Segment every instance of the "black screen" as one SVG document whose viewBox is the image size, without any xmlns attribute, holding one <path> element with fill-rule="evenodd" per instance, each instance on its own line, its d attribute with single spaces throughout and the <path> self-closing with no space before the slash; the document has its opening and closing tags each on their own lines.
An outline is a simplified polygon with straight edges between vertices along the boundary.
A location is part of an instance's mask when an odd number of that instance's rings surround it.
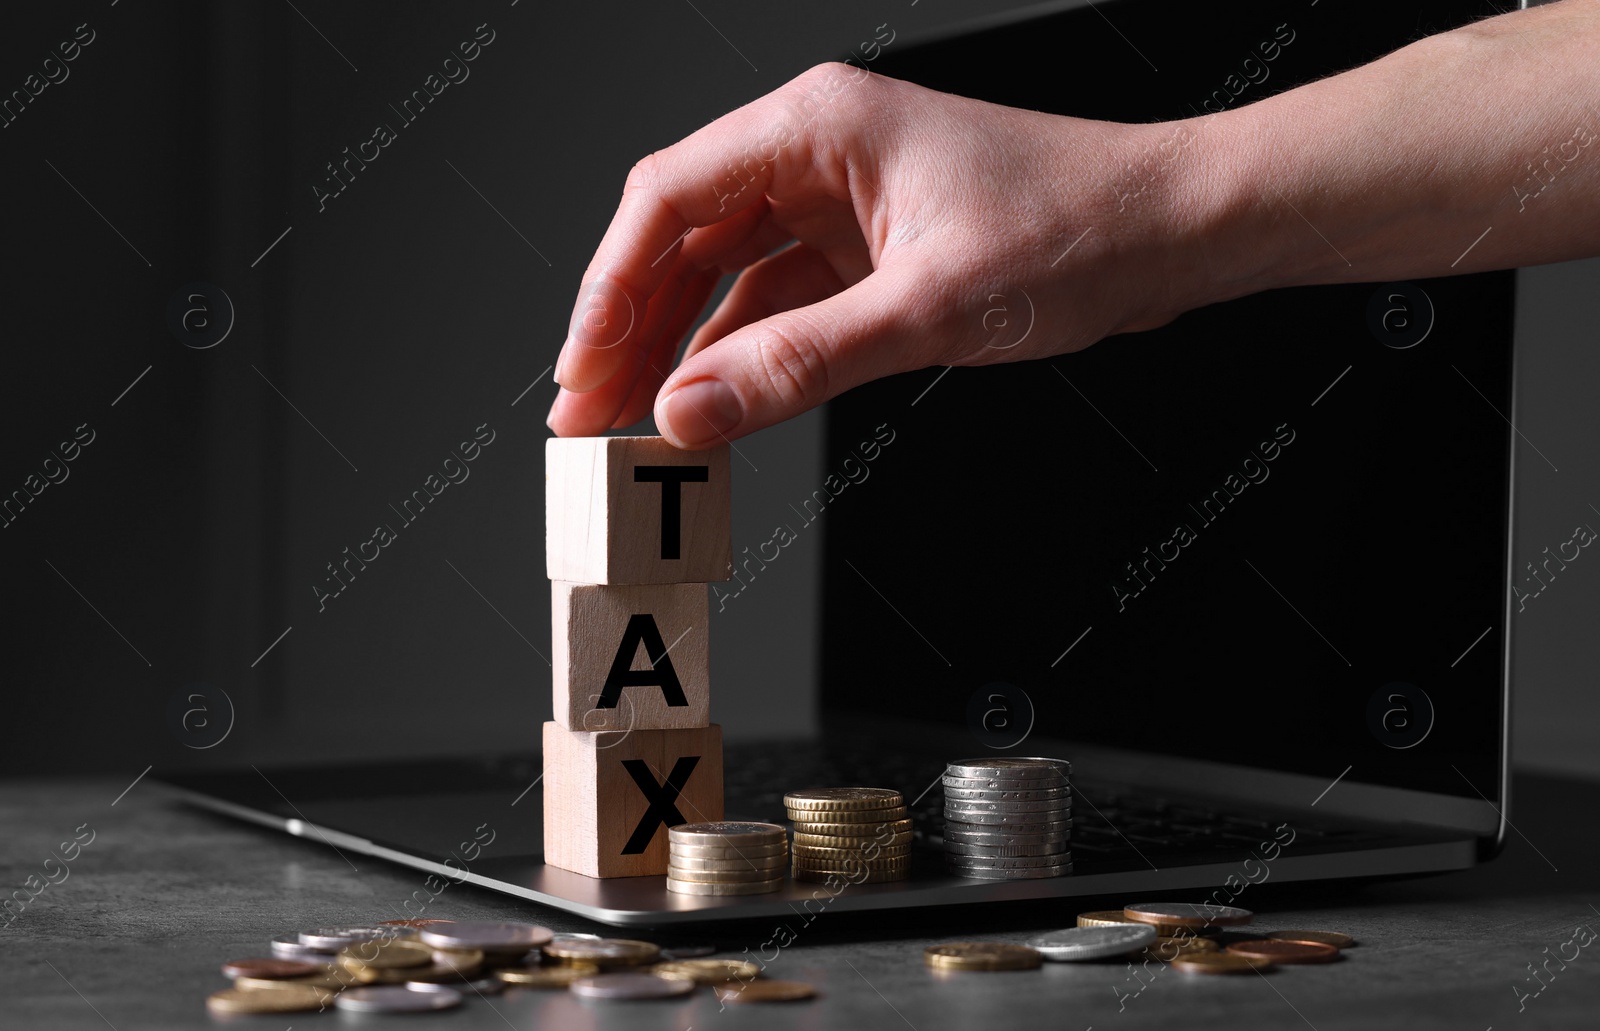
<svg viewBox="0 0 1600 1031">
<path fill-rule="evenodd" d="M 1391 283 L 1278 290 L 1191 312 L 1160 330 L 1110 339 L 1076 355 L 984 368 L 929 369 L 873 383 L 829 404 L 827 471 L 867 468 L 867 476 L 826 498 L 823 693 L 827 707 L 971 725 L 997 682 L 1023 690 L 1035 734 L 1324 776 L 1461 795 L 1496 794 L 1500 744 L 1511 457 L 1513 272 Z M 1219 106 L 1213 92 L 1255 46 L 1287 23 L 1295 34 L 1264 82 L 1227 103 L 1242 104 L 1363 62 L 1431 33 L 1495 12 L 1481 3 L 1110 3 L 881 54 L 872 70 L 980 99 L 1065 114 L 1131 122 L 1186 117 Z M 863 463 L 873 433 L 893 441 Z"/>
</svg>

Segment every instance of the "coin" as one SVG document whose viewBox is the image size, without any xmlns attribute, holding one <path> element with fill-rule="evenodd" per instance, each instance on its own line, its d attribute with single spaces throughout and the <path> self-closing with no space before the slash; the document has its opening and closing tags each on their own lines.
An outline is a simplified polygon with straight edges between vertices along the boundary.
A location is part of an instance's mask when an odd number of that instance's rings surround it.
<svg viewBox="0 0 1600 1031">
<path fill-rule="evenodd" d="M 432 960 L 434 965 L 441 968 L 452 970 L 465 976 L 472 976 L 485 964 L 486 956 L 482 950 L 474 949 L 447 949 L 437 948 L 433 950 Z"/>
<path fill-rule="evenodd" d="M 489 995 L 503 993 L 506 983 L 493 975 L 471 980 L 460 980 L 448 983 L 425 982 L 415 980 L 404 982 L 404 986 L 414 991 L 457 990 L 466 998 L 468 992 L 477 995 Z"/>
<path fill-rule="evenodd" d="M 893 836 L 912 833 L 912 821 L 907 817 L 876 824 L 825 822 L 803 822 L 796 826 L 797 839 L 802 833 L 809 835 L 854 837 L 865 837 L 871 840 L 890 840 Z"/>
<path fill-rule="evenodd" d="M 1070 795 L 1070 785 L 1064 780 L 1051 781 L 1032 778 L 1019 779 L 1010 777 L 995 777 L 991 776 L 972 778 L 954 776 L 947 774 L 941 779 L 941 786 L 946 790 L 954 789 L 1002 791 L 1031 791 L 1058 790 Z"/>
<path fill-rule="evenodd" d="M 659 963 L 649 971 L 656 976 L 686 979 L 702 985 L 714 985 L 733 980 L 749 981 L 758 977 L 762 968 L 755 963 L 734 959 L 689 959 Z"/>
<path fill-rule="evenodd" d="M 234 987 L 215 992 L 208 997 L 206 1005 L 209 1011 L 218 1014 L 280 1013 L 322 1010 L 334 997 L 332 992 L 309 985 L 302 985 L 295 988 L 271 991 L 256 991 Z"/>
<path fill-rule="evenodd" d="M 1018 857 L 1051 855 L 1066 851 L 1066 841 L 1051 841 L 1032 844 L 973 844 L 947 840 L 944 845 L 946 856 L 999 857 Z"/>
<path fill-rule="evenodd" d="M 855 835 L 841 835 L 814 833 L 797 830 L 793 836 L 793 845 L 797 849 L 803 846 L 841 848 L 859 848 L 874 844 L 884 847 L 907 845 L 913 840 L 913 834 L 908 830 L 882 834 L 870 829 L 866 833 Z"/>
<path fill-rule="evenodd" d="M 660 977 L 645 973 L 609 973 L 580 978 L 570 984 L 569 991 L 586 998 L 616 1000 L 662 999 L 691 994 L 697 986 L 693 981 Z"/>
<path fill-rule="evenodd" d="M 1169 962 L 1178 955 L 1202 952 L 1216 952 L 1221 950 L 1220 944 L 1212 939 L 1187 935 L 1185 936 L 1162 936 L 1157 938 L 1156 942 L 1147 948 L 1146 952 L 1154 958 Z M 1152 926 L 1136 924 L 1132 926 Z"/>
<path fill-rule="evenodd" d="M 440 919 L 398 919 L 394 920 L 379 921 L 381 926 L 402 926 L 416 929 L 435 924 L 450 923 L 454 921 Z"/>
<path fill-rule="evenodd" d="M 669 842 L 669 853 L 673 856 L 702 859 L 745 859 L 758 860 L 775 856 L 784 856 L 787 851 L 787 845 L 781 841 L 769 844 L 753 845 L 702 846 Z"/>
<path fill-rule="evenodd" d="M 961 878 L 994 880 L 1007 879 L 1039 879 L 1072 874 L 1073 866 L 1070 861 L 1059 865 L 1033 868 L 986 869 L 947 867 L 948 872 Z"/>
<path fill-rule="evenodd" d="M 302 945 L 319 950 L 333 952 L 359 942 L 411 937 L 417 932 L 407 927 L 375 925 L 356 925 L 352 926 L 318 928 L 300 932 L 298 938 Z"/>
<path fill-rule="evenodd" d="M 1077 926 L 1084 927 L 1116 926 L 1143 922 L 1130 920 L 1120 909 L 1110 911 L 1094 911 L 1079 914 L 1076 919 Z"/>
<path fill-rule="evenodd" d="M 1004 828 L 1000 826 L 978 826 L 978 824 L 946 823 L 944 827 L 944 841 L 967 845 L 1042 845 L 1068 841 L 1072 835 L 1072 824 L 1064 824 L 1049 831 L 1031 831 L 1025 828 Z"/>
<path fill-rule="evenodd" d="M 324 972 L 288 979 L 239 976 L 234 979 L 234 987 L 244 990 L 265 991 L 289 988 L 297 990 L 307 987 L 329 990 L 343 989 L 361 983 L 352 975 L 336 968 L 324 968 Z"/>
<path fill-rule="evenodd" d="M 1350 935 L 1338 932 L 1307 930 L 1288 930 L 1269 933 L 1265 937 L 1278 940 L 1310 942 L 1330 945 L 1339 949 L 1349 948 L 1357 943 Z"/>
<path fill-rule="evenodd" d="M 814 986 L 804 982 L 789 980 L 766 980 L 762 979 L 736 985 L 726 984 L 713 987 L 719 1001 L 723 1003 L 749 1003 L 798 1001 L 814 997 L 816 993 Z"/>
<path fill-rule="evenodd" d="M 1243 925 L 1251 922 L 1253 915 L 1250 911 L 1237 907 L 1208 904 L 1178 903 L 1150 903 L 1125 906 L 1123 912 L 1129 919 L 1140 922 L 1194 928 Z"/>
<path fill-rule="evenodd" d="M 884 883 L 907 880 L 909 876 L 909 868 L 905 870 L 890 870 L 868 871 L 864 873 L 860 870 L 813 870 L 801 869 L 792 871 L 793 880 L 813 883 L 827 883 L 836 880 L 852 885 L 875 883 Z"/>
<path fill-rule="evenodd" d="M 809 827 L 813 822 L 833 824 L 879 824 L 892 822 L 908 818 L 908 811 L 905 805 L 893 808 L 821 812 L 791 809 L 786 810 L 789 818 L 798 828 Z"/>
<path fill-rule="evenodd" d="M 1270 969 L 1272 962 L 1224 952 L 1196 952 L 1187 954 L 1181 954 L 1170 961 L 1170 968 L 1193 974 L 1233 974 Z"/>
<path fill-rule="evenodd" d="M 1015 970 L 1034 969 L 1041 965 L 1042 955 L 1036 950 L 1026 946 L 1004 943 L 976 942 L 957 942 L 927 947 L 924 951 L 925 964 L 936 969 L 957 970 Z"/>
<path fill-rule="evenodd" d="M 909 855 L 882 857 L 870 859 L 858 856 L 832 856 L 801 854 L 796 853 L 792 863 L 792 869 L 837 869 L 846 871 L 863 868 L 873 870 L 908 869 L 910 864 Z"/>
<path fill-rule="evenodd" d="M 512 952 L 520 949 L 523 953 L 552 941 L 553 933 L 549 928 L 532 924 L 513 922 L 460 921 L 426 927 L 416 933 L 423 943 L 436 948 L 461 949 L 480 949 L 486 952 Z"/>
<path fill-rule="evenodd" d="M 709 883 L 677 879 L 669 876 L 666 882 L 667 890 L 685 894 L 711 896 L 723 896 L 761 894 L 779 891 L 784 883 L 782 876 L 766 881 Z"/>
<path fill-rule="evenodd" d="M 828 857 L 863 856 L 867 858 L 885 858 L 910 855 L 910 842 L 897 845 L 881 845 L 869 842 L 861 845 L 833 846 L 813 845 L 797 845 L 793 852 L 793 856 Z"/>
<path fill-rule="evenodd" d="M 669 862 L 673 868 L 689 871 L 726 872 L 741 872 L 781 870 L 788 860 L 787 855 L 782 853 L 753 860 L 745 858 L 719 859 L 709 859 L 680 856 L 675 852 L 670 855 Z"/>
<path fill-rule="evenodd" d="M 1273 939 L 1259 939 L 1229 944 L 1225 951 L 1232 954 L 1257 959 L 1265 960 L 1278 964 L 1311 964 L 1332 962 L 1340 958 L 1340 950 L 1332 945 L 1306 941 L 1289 941 Z"/>
<path fill-rule="evenodd" d="M 326 973 L 328 969 L 326 962 L 315 962 L 304 960 L 276 958 L 248 958 L 224 963 L 221 968 L 223 974 L 231 978 L 246 976 L 264 979 L 288 979 Z"/>
<path fill-rule="evenodd" d="M 1071 800 L 1071 790 L 1063 787 L 1041 788 L 971 788 L 955 786 L 944 786 L 943 791 L 946 802 L 956 801 L 971 802 L 1010 802 Z"/>
<path fill-rule="evenodd" d="M 857 810 L 890 809 L 902 806 L 904 802 L 901 792 L 893 789 L 865 787 L 811 789 L 788 793 L 783 798 L 786 809 L 834 812 Z"/>
<path fill-rule="evenodd" d="M 990 777 L 1000 777 L 1012 779 L 1037 779 L 1048 780 L 1063 779 L 1071 774 L 1071 764 L 1065 760 L 1037 757 L 999 757 L 959 760 L 947 764 L 945 776 L 958 778 L 979 779 Z"/>
<path fill-rule="evenodd" d="M 358 970 L 362 968 L 385 969 L 416 967 L 429 964 L 433 958 L 433 950 L 423 942 L 407 940 L 365 942 L 347 947 L 338 953 L 337 958 L 339 964 L 347 969 Z"/>
<path fill-rule="evenodd" d="M 550 943 L 544 947 L 544 954 L 561 962 L 593 963 L 603 968 L 622 966 L 636 966 L 655 962 L 659 957 L 661 948 L 653 943 L 637 940 L 613 938 L 603 938 L 591 940 L 572 940 Z"/>
<path fill-rule="evenodd" d="M 782 826 L 772 823 L 717 821 L 682 824 L 668 828 L 669 845 L 688 844 L 726 846 L 759 845 L 785 841 L 787 832 Z"/>
<path fill-rule="evenodd" d="M 501 968 L 495 974 L 505 984 L 534 988 L 565 988 L 578 979 L 599 974 L 601 969 L 596 964 L 583 962 L 573 962 L 560 964 L 538 965 L 534 964 Z"/>
<path fill-rule="evenodd" d="M 1117 926 L 1095 927 L 1076 927 L 1055 932 L 1030 939 L 1026 944 L 1040 953 L 1047 961 L 1074 961 L 1098 959 L 1124 955 L 1129 952 L 1143 948 L 1157 941 L 1155 928 L 1147 925 L 1129 924 Z"/>
<path fill-rule="evenodd" d="M 401 986 L 383 986 L 350 989 L 339 994 L 333 1002 L 341 1010 L 359 1012 L 417 1012 L 442 1010 L 459 1006 L 463 1000 L 461 992 L 440 985 L 428 990 L 416 990 Z"/>
<path fill-rule="evenodd" d="M 669 864 L 666 875 L 669 879 L 705 883 L 731 883 L 766 882 L 783 876 L 785 870 L 783 865 L 771 869 L 721 870 L 716 871 L 694 870 L 685 870 L 673 864 Z"/>
<path fill-rule="evenodd" d="M 1012 829 L 1020 832 L 1043 833 L 1065 833 L 1071 830 L 1071 815 L 1052 813 L 1040 813 L 982 812 L 966 811 L 946 814 L 946 837 L 953 828 L 959 833 L 964 828 L 959 825 L 968 825 L 974 830 Z"/>
<path fill-rule="evenodd" d="M 1057 866 L 1071 862 L 1072 858 L 1070 851 L 1039 856 L 1005 857 L 983 857 L 955 854 L 946 854 L 947 867 L 965 870 L 985 870 L 1028 869 Z"/>
<path fill-rule="evenodd" d="M 1021 814 L 1030 813 L 1070 814 L 1070 802 L 1058 799 L 1028 800 L 972 800 L 947 798 L 944 804 L 944 810 L 948 818 L 962 819 L 960 814 L 975 813 L 1004 812 Z"/>
<path fill-rule="evenodd" d="M 338 949 L 314 949 L 300 942 L 298 934 L 291 933 L 275 936 L 269 944 L 274 957 L 288 959 L 300 959 L 315 963 L 331 963 L 333 955 Z"/>
</svg>

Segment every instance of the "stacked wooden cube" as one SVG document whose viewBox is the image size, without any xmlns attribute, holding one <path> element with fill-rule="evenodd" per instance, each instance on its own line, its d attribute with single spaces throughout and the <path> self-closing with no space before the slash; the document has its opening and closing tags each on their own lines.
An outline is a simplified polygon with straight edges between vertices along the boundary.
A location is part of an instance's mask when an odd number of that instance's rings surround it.
<svg viewBox="0 0 1600 1031">
<path fill-rule="evenodd" d="M 709 582 L 727 580 L 731 566 L 731 502 L 729 450 L 681 451 L 659 437 L 549 438 L 546 448 L 547 575 L 552 582 L 554 719 L 543 726 L 545 863 L 593 877 L 660 875 L 668 871 L 668 826 L 723 819 L 721 728 L 709 721 Z"/>
</svg>

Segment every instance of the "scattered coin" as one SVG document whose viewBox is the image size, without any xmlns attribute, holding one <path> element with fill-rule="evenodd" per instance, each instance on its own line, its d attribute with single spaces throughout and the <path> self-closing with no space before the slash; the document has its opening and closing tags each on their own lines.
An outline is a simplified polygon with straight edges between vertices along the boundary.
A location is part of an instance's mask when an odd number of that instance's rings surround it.
<svg viewBox="0 0 1600 1031">
<path fill-rule="evenodd" d="M 308 984 L 274 991 L 258 991 L 233 987 L 213 993 L 207 999 L 207 1009 L 216 1014 L 251 1014 L 314 1011 L 322 1009 L 335 998 L 332 992 Z"/>
<path fill-rule="evenodd" d="M 324 964 L 333 962 L 332 958 L 337 949 L 324 950 L 311 948 L 300 942 L 298 934 L 291 933 L 275 936 L 269 944 L 274 957 L 288 959 L 301 959 L 311 962 Z"/>
<path fill-rule="evenodd" d="M 1129 919 L 1140 922 L 1194 928 L 1243 925 L 1251 922 L 1253 915 L 1250 911 L 1237 907 L 1208 904 L 1178 903 L 1145 903 L 1125 906 L 1123 912 Z"/>
<path fill-rule="evenodd" d="M 808 983 L 790 980 L 755 980 L 740 984 L 727 984 L 715 986 L 713 990 L 721 1003 L 749 1003 L 798 1001 L 815 997 L 815 987 Z"/>
<path fill-rule="evenodd" d="M 1161 936 L 1145 950 L 1154 958 L 1169 962 L 1178 955 L 1220 951 L 1222 947 L 1216 940 L 1191 935 L 1183 936 Z"/>
<path fill-rule="evenodd" d="M 1332 962 L 1340 959 L 1340 950 L 1332 945 L 1306 941 L 1289 941 L 1273 939 L 1258 939 L 1229 944 L 1225 951 L 1231 954 L 1268 961 L 1278 964 L 1307 964 Z"/>
<path fill-rule="evenodd" d="M 785 807 L 792 810 L 808 810 L 832 812 L 858 810 L 891 809 L 903 806 L 903 796 L 898 790 L 872 787 L 843 787 L 810 789 L 786 794 L 783 800 Z"/>
<path fill-rule="evenodd" d="M 1265 937 L 1278 940 L 1311 942 L 1330 945 L 1340 950 L 1354 946 L 1357 942 L 1350 935 L 1338 932 L 1307 930 L 1288 930 L 1268 933 Z"/>
<path fill-rule="evenodd" d="M 486 957 L 483 951 L 475 949 L 433 949 L 432 960 L 434 967 L 468 977 L 474 976 L 484 966 Z"/>
<path fill-rule="evenodd" d="M 541 965 L 533 964 L 501 968 L 495 974 L 502 983 L 523 987 L 547 989 L 568 987 L 574 980 L 599 974 L 601 968 L 593 963 L 578 962 Z"/>
<path fill-rule="evenodd" d="M 338 964 L 348 970 L 409 968 L 427 965 L 433 961 L 433 951 L 428 945 L 418 941 L 401 939 L 386 941 L 372 941 L 346 947 L 337 954 Z"/>
<path fill-rule="evenodd" d="M 1124 955 L 1155 943 L 1158 937 L 1155 928 L 1149 925 L 1129 924 L 1117 926 L 1071 928 L 1030 939 L 1026 944 L 1040 953 L 1045 960 L 1060 961 L 1091 960 Z"/>
<path fill-rule="evenodd" d="M 982 970 L 989 971 L 1033 969 L 1041 966 L 1042 956 L 1038 951 L 1026 946 L 1003 943 L 975 942 L 959 942 L 927 947 L 924 951 L 924 962 L 930 967 L 947 970 Z"/>
<path fill-rule="evenodd" d="M 327 963 L 295 959 L 271 958 L 249 958 L 226 962 L 221 968 L 223 974 L 231 978 L 245 976 L 263 979 L 289 979 L 326 973 L 328 969 Z"/>
<path fill-rule="evenodd" d="M 686 979 L 702 985 L 716 985 L 732 980 L 749 981 L 758 977 L 761 972 L 761 966 L 748 961 L 733 959 L 689 959 L 658 963 L 649 972 L 655 976 Z"/>
<path fill-rule="evenodd" d="M 693 981 L 660 977 L 645 973 L 605 973 L 577 979 L 570 984 L 569 990 L 579 996 L 592 999 L 625 1000 L 662 999 L 691 994 L 697 987 Z"/>
<path fill-rule="evenodd" d="M 409 928 L 390 925 L 360 925 L 361 926 L 326 927 L 300 932 L 298 937 L 301 944 L 310 948 L 331 952 L 335 952 L 350 945 L 368 941 L 412 937 L 416 932 Z"/>
<path fill-rule="evenodd" d="M 352 975 L 335 967 L 324 967 L 322 972 L 289 979 L 255 977 L 246 975 L 234 978 L 234 987 L 244 990 L 263 991 L 291 988 L 297 990 L 306 987 L 311 987 L 326 990 L 337 990 L 361 983 Z"/>
<path fill-rule="evenodd" d="M 544 954 L 562 963 L 590 963 L 601 967 L 638 966 L 656 962 L 660 955 L 660 947 L 652 943 L 638 940 L 601 938 L 592 940 L 572 940 L 550 943 L 544 947 Z"/>
<path fill-rule="evenodd" d="M 442 919 L 398 919 L 394 920 L 379 921 L 380 925 L 387 926 L 402 926 L 417 929 L 434 924 L 449 923 L 454 922 Z"/>
<path fill-rule="evenodd" d="M 473 995 L 491 995 L 503 993 L 507 983 L 495 976 L 488 976 L 471 980 L 460 980 L 448 983 L 417 981 L 404 981 L 404 986 L 414 991 L 429 991 L 452 990 L 459 991 L 465 999 L 469 992 Z"/>
<path fill-rule="evenodd" d="M 1082 927 L 1114 926 L 1141 922 L 1130 920 L 1121 909 L 1109 911 L 1094 911 L 1079 914 L 1076 919 L 1077 926 Z"/>
<path fill-rule="evenodd" d="M 1269 969 L 1273 964 L 1269 961 L 1223 952 L 1197 952 L 1179 955 L 1170 961 L 1171 968 L 1190 974 L 1234 974 Z"/>
<path fill-rule="evenodd" d="M 423 943 L 436 948 L 457 949 L 478 949 L 486 952 L 510 953 L 519 950 L 523 953 L 552 941 L 553 933 L 549 928 L 532 924 L 513 922 L 460 921 L 426 927 L 416 933 Z"/>
<path fill-rule="evenodd" d="M 362 987 L 344 991 L 335 997 L 334 1005 L 341 1010 L 359 1012 L 417 1012 L 442 1010 L 459 1006 L 463 1000 L 461 993 L 455 989 L 440 985 L 421 990 L 400 986 Z"/>
</svg>

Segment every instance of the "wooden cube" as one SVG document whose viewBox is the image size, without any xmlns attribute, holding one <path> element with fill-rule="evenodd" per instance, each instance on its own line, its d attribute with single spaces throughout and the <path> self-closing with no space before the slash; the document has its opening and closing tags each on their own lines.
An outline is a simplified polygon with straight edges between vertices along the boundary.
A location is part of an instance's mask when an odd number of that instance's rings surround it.
<svg viewBox="0 0 1600 1031">
<path fill-rule="evenodd" d="M 706 584 L 598 585 L 552 581 L 554 719 L 566 728 L 587 731 L 693 728 L 709 726 L 709 629 L 708 588 Z"/>
<path fill-rule="evenodd" d="M 729 451 L 726 446 L 706 451 L 681 451 L 660 437 L 552 438 L 546 441 L 546 494 L 547 574 L 550 579 L 599 584 L 703 583 L 727 580 L 731 574 L 731 506 Z"/>
<path fill-rule="evenodd" d="M 721 726 L 684 729 L 585 732 L 570 730 L 551 720 L 543 725 L 545 863 L 592 877 L 664 875 L 669 861 L 667 828 L 680 823 L 722 820 L 723 813 Z"/>
</svg>

